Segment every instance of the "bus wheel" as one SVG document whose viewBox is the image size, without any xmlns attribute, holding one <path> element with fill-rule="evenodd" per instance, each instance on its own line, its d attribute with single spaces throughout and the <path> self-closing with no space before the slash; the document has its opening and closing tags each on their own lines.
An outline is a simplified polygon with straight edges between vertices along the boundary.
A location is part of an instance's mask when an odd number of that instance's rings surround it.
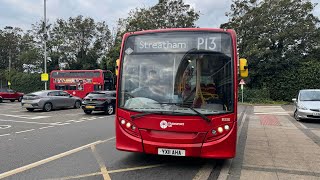
<svg viewBox="0 0 320 180">
<path fill-rule="evenodd" d="M 48 112 L 52 110 L 52 104 L 50 103 L 45 103 L 43 109 L 44 111 Z"/>
<path fill-rule="evenodd" d="M 84 110 L 84 113 L 87 114 L 91 114 L 92 112 L 92 110 Z"/>
<path fill-rule="evenodd" d="M 75 109 L 79 109 L 81 106 L 81 102 L 80 101 L 76 101 L 74 105 L 74 107 Z"/>
<path fill-rule="evenodd" d="M 110 115 L 114 113 L 114 108 L 112 104 L 110 104 L 107 106 L 107 110 L 106 108 L 105 114 L 106 114 Z"/>
<path fill-rule="evenodd" d="M 12 102 L 16 101 L 12 99 L 10 101 Z"/>
</svg>

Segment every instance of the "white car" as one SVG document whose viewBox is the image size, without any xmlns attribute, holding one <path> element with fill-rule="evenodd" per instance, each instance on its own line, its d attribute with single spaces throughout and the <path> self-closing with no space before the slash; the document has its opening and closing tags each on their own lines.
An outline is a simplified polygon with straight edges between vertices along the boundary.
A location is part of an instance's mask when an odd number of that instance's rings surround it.
<svg viewBox="0 0 320 180">
<path fill-rule="evenodd" d="M 294 118 L 299 121 L 299 120 L 306 119 L 319 119 L 320 121 L 320 89 L 305 89 L 299 91 L 297 98 L 292 99 L 294 102 L 295 109 L 294 112 Z"/>
</svg>

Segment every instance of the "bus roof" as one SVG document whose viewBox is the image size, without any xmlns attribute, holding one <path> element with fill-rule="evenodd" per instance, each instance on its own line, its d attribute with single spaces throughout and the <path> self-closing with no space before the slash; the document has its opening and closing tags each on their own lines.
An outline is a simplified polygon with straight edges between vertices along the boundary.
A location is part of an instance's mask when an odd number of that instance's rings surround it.
<svg viewBox="0 0 320 180">
<path fill-rule="evenodd" d="M 132 35 L 153 33 L 167 32 L 190 31 L 202 31 L 219 32 L 236 32 L 232 29 L 228 29 L 214 28 L 168 28 L 166 29 L 162 29 L 146 30 L 133 32 L 129 32 L 125 34 L 128 35 Z"/>
</svg>

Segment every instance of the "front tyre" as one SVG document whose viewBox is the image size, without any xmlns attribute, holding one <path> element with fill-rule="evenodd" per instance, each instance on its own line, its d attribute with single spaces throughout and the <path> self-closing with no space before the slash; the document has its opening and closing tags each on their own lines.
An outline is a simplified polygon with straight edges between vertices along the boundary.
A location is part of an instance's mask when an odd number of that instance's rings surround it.
<svg viewBox="0 0 320 180">
<path fill-rule="evenodd" d="M 12 99 L 9 101 L 13 102 L 16 100 Z"/>
<path fill-rule="evenodd" d="M 92 110 L 84 110 L 84 113 L 87 114 L 91 114 L 92 112 Z"/>
<path fill-rule="evenodd" d="M 52 110 L 52 104 L 50 103 L 45 103 L 43 109 L 45 112 L 48 112 Z"/>
<path fill-rule="evenodd" d="M 294 112 L 294 116 L 295 120 L 299 121 L 302 120 L 298 117 L 297 110 Z"/>
<path fill-rule="evenodd" d="M 106 114 L 110 115 L 114 113 L 114 108 L 112 104 L 108 104 L 107 108 L 105 112 L 105 114 Z"/>
<path fill-rule="evenodd" d="M 74 105 L 74 107 L 75 109 L 79 109 L 81 106 L 81 102 L 80 101 L 76 101 Z"/>
</svg>

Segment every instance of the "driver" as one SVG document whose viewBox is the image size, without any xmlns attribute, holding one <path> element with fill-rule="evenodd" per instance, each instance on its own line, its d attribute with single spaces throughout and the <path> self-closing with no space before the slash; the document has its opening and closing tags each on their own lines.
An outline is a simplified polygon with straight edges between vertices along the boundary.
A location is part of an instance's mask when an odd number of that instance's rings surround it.
<svg viewBox="0 0 320 180">
<path fill-rule="evenodd" d="M 165 94 L 163 90 L 159 87 L 160 79 L 156 71 L 154 70 L 150 70 L 148 74 L 148 76 L 144 86 L 136 89 L 131 92 L 131 94 L 135 97 L 143 97 L 155 100 L 159 102 L 159 101 L 163 101 L 165 98 Z"/>
</svg>

